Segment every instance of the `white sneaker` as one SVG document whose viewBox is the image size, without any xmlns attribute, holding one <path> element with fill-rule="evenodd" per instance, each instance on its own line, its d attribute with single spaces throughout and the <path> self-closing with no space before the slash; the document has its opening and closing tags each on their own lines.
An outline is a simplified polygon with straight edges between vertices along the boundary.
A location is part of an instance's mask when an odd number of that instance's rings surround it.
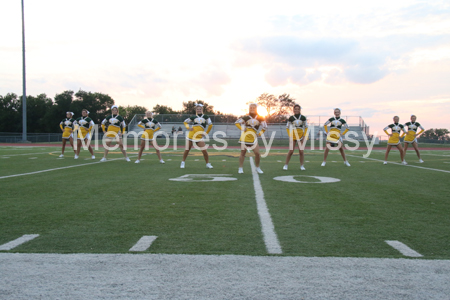
<svg viewBox="0 0 450 300">
<path fill-rule="evenodd" d="M 305 170 L 306 170 L 304 166 L 302 166 L 304 165 L 300 166 L 300 170 L 304 171 Z"/>
<path fill-rule="evenodd" d="M 140 163 L 140 160 L 139 159 L 134 162 L 136 163 Z"/>
<path fill-rule="evenodd" d="M 402 164 L 403 165 L 407 165 L 407 162 L 406 161 L 402 161 L 401 165 Z"/>
<path fill-rule="evenodd" d="M 257 167 L 256 169 L 257 173 L 261 174 L 265 173 L 259 168 L 261 167 Z"/>
<path fill-rule="evenodd" d="M 78 159 L 79 157 L 79 156 L 75 154 L 74 159 Z"/>
<path fill-rule="evenodd" d="M 131 161 L 129 157 L 127 157 L 125 158 L 127 162 L 130 162 Z"/>
<path fill-rule="evenodd" d="M 165 161 L 161 159 L 160 162 L 161 164 L 165 164 Z"/>
<path fill-rule="evenodd" d="M 184 169 L 185 167 L 185 163 L 186 162 L 182 161 L 180 167 L 180 168 Z"/>
<path fill-rule="evenodd" d="M 288 165 L 284 165 L 283 168 L 283 170 L 288 170 Z"/>
<path fill-rule="evenodd" d="M 349 167 L 351 166 L 348 161 L 344 161 L 344 164 Z"/>
<path fill-rule="evenodd" d="M 321 166 L 324 167 L 326 164 L 326 162 L 322 162 Z"/>
<path fill-rule="evenodd" d="M 419 159 L 419 163 L 422 163 L 425 162 L 421 159 Z"/>
<path fill-rule="evenodd" d="M 106 162 L 108 160 L 104 157 L 99 161 L 102 162 Z"/>
<path fill-rule="evenodd" d="M 387 161 L 385 161 L 384 160 L 383 165 L 387 165 Z"/>
<path fill-rule="evenodd" d="M 64 156 L 64 154 L 62 154 L 58 157 L 61 158 L 65 157 Z"/>
<path fill-rule="evenodd" d="M 95 159 L 95 155 L 92 155 L 91 158 L 93 161 Z"/>
<path fill-rule="evenodd" d="M 244 173 L 243 168 L 239 168 L 238 171 L 239 174 L 243 174 Z"/>
<path fill-rule="evenodd" d="M 206 168 L 211 169 L 213 169 L 213 166 L 209 163 L 207 163 L 206 166 Z"/>
</svg>

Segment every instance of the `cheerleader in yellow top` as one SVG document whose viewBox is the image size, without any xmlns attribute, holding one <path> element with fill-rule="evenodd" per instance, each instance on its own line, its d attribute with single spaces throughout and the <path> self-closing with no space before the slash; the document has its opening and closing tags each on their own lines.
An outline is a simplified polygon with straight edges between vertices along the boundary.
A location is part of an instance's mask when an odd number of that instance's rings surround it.
<svg viewBox="0 0 450 300">
<path fill-rule="evenodd" d="M 392 146 L 396 146 L 400 153 L 401 160 L 403 165 L 407 164 L 405 160 L 404 159 L 404 152 L 400 142 L 400 138 L 402 138 L 406 133 L 403 125 L 399 123 L 399 118 L 398 116 L 394 116 L 393 120 L 394 122 L 395 123 L 391 124 L 384 128 L 384 131 L 389 137 L 387 148 L 385 155 L 385 160 L 383 164 L 387 165 L 387 161 L 389 153 L 392 147 Z M 391 129 L 391 133 L 390 135 L 388 131 L 387 130 Z M 404 133 L 400 136 L 401 131 Z"/>
<path fill-rule="evenodd" d="M 66 118 L 64 119 L 60 122 L 60 127 L 63 133 L 62 136 L 62 151 L 60 156 L 58 157 L 62 158 L 64 157 L 64 153 L 67 140 L 69 140 L 71 146 L 74 148 L 73 141 L 73 132 L 75 119 L 74 121 L 73 116 L 74 116 L 73 112 L 66 112 Z M 75 149 L 73 153 L 76 153 Z"/>
<path fill-rule="evenodd" d="M 109 150 L 109 148 L 113 140 L 117 141 L 119 147 L 127 162 L 131 161 L 127 156 L 126 150 L 124 148 L 122 140 L 122 135 L 124 135 L 126 131 L 126 124 L 122 116 L 119 115 L 119 110 L 117 105 L 112 105 L 111 110 L 112 114 L 106 117 L 102 122 L 102 129 L 105 134 L 106 145 L 105 149 L 104 156 L 100 161 L 105 163 Z"/>
<path fill-rule="evenodd" d="M 207 151 L 205 147 L 204 136 L 209 134 L 213 126 L 210 117 L 204 114 L 203 113 L 203 104 L 197 104 L 195 109 L 196 115 L 188 118 L 184 121 L 184 125 L 188 131 L 187 142 L 188 143 L 183 155 L 183 158 L 181 163 L 180 168 L 185 168 L 185 161 L 194 143 L 199 146 L 201 150 L 205 160 L 207 168 L 212 169 L 213 167 L 209 162 L 209 156 Z"/>
<path fill-rule="evenodd" d="M 327 134 L 326 145 L 324 153 L 324 159 L 321 166 L 325 166 L 327 157 L 330 149 L 330 147 L 338 147 L 339 150 L 346 166 L 351 166 L 347 160 L 345 154 L 344 150 L 342 146 L 343 142 L 342 136 L 344 136 L 349 130 L 348 125 L 345 120 L 341 116 L 341 112 L 340 108 L 335 108 L 334 113 L 335 117 L 330 118 L 324 125 L 324 129 Z"/>
<path fill-rule="evenodd" d="M 239 166 L 238 173 L 240 174 L 244 173 L 243 170 L 243 165 L 247 149 L 253 150 L 255 157 L 255 161 L 256 171 L 261 174 L 264 172 L 260 169 L 260 156 L 261 158 L 257 137 L 262 135 L 267 128 L 267 124 L 264 117 L 257 115 L 257 104 L 253 103 L 249 105 L 249 114 L 238 119 L 235 124 L 241 131 L 241 136 L 239 142 L 246 148 L 242 147 L 239 159 Z M 259 128 L 260 130 L 258 134 Z"/>
<path fill-rule="evenodd" d="M 75 125 L 78 133 L 77 136 L 77 150 L 75 155 L 75 159 L 78 159 L 81 148 L 82 142 L 83 139 L 85 142 L 85 144 L 88 144 L 88 149 L 91 155 L 91 159 L 95 159 L 94 153 L 92 148 L 90 144 L 90 133 L 95 124 L 94 123 L 92 119 L 88 116 L 90 112 L 86 109 L 82 109 L 82 117 L 79 118 L 75 120 Z"/>
<path fill-rule="evenodd" d="M 424 129 L 420 123 L 416 122 L 417 118 L 415 115 L 411 115 L 411 122 L 406 122 L 405 127 L 407 130 L 406 136 L 404 140 L 404 159 L 406 156 L 406 152 L 408 148 L 409 144 L 412 144 L 421 164 L 422 163 L 424 162 L 421 158 L 420 153 L 418 147 L 417 137 L 424 132 Z M 419 129 L 421 130 L 418 134 L 417 131 Z"/>
<path fill-rule="evenodd" d="M 153 113 L 150 111 L 146 111 L 146 118 L 139 122 L 137 126 L 145 130 L 141 136 L 141 143 L 137 159 L 134 163 L 140 163 L 140 161 L 142 154 L 147 142 L 153 142 L 148 145 L 152 144 L 156 151 L 160 163 L 164 164 L 165 162 L 162 160 L 160 152 L 158 148 L 159 148 L 154 137 L 154 133 L 161 129 L 161 124 L 157 120 L 153 118 Z"/>
<path fill-rule="evenodd" d="M 290 116 L 287 122 L 286 128 L 289 138 L 291 146 L 291 141 L 297 142 L 299 150 L 300 162 L 300 169 L 305 171 L 304 164 L 304 146 L 307 140 L 308 127 L 307 122 L 306 116 L 301 115 L 301 107 L 299 104 L 295 104 L 293 109 L 294 115 Z M 289 151 L 287 155 L 285 164 L 282 170 L 288 170 L 288 165 L 292 155 L 294 151 L 293 147 Z"/>
</svg>

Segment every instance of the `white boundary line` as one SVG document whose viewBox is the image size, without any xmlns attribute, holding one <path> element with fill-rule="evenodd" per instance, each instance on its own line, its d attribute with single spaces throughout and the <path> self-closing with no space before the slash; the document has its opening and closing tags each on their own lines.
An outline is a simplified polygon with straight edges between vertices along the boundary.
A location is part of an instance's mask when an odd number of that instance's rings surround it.
<svg viewBox="0 0 450 300">
<path fill-rule="evenodd" d="M 450 173 L 450 171 L 446 170 L 436 169 L 424 167 L 409 164 L 407 165 L 403 165 L 406 167 L 412 167 L 429 170 L 441 172 L 448 173 Z M 349 156 L 359 158 L 364 158 L 364 159 L 377 161 L 384 162 L 384 160 L 382 160 L 371 158 L 366 158 L 358 156 L 348 154 L 347 156 Z M 404 166 L 400 163 L 392 162 L 387 163 L 389 164 L 393 164 L 400 165 Z"/>
<path fill-rule="evenodd" d="M 133 247 L 129 249 L 129 251 L 138 252 L 146 251 L 156 239 L 158 237 L 156 236 L 144 236 L 139 239 L 139 240 Z"/>
<path fill-rule="evenodd" d="M 23 236 L 2 245 L 0 245 L 0 250 L 10 250 L 24 243 L 34 239 L 40 235 L 38 234 L 29 234 L 27 235 L 23 235 Z"/>
<path fill-rule="evenodd" d="M 398 241 L 394 240 L 386 240 L 385 242 L 392 247 L 397 250 L 405 256 L 412 257 L 423 257 L 423 255 L 410 248 L 406 245 Z"/>
<path fill-rule="evenodd" d="M 101 163 L 106 163 L 104 162 L 96 161 L 98 162 L 95 162 L 83 164 L 69 166 L 57 168 L 44 170 L 26 173 L 10 175 L 5 176 L 1 176 L 0 179 L 4 179 L 8 178 L 17 177 L 36 174 L 47 172 L 64 169 L 72 168 L 76 167 L 89 165 Z M 105 161 L 108 162 L 122 159 L 126 159 L 124 158 L 118 158 L 116 159 L 112 159 Z"/>
<path fill-rule="evenodd" d="M 266 247 L 269 254 L 281 254 L 282 252 L 281 246 L 278 240 L 273 223 L 264 198 L 264 194 L 259 177 L 258 173 L 256 172 L 256 168 L 252 157 L 250 157 L 250 162 L 252 171 L 254 187 L 258 213 L 261 223 L 263 236 Z"/>
</svg>

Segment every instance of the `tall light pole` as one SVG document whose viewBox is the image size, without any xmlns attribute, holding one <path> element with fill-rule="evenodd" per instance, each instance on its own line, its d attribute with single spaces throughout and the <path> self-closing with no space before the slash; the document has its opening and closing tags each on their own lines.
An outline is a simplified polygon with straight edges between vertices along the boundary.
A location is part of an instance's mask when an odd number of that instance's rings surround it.
<svg viewBox="0 0 450 300">
<path fill-rule="evenodd" d="M 26 142 L 27 140 L 27 117 L 26 96 L 26 78 L 25 57 L 25 35 L 24 14 L 24 0 L 21 1 L 22 7 L 22 39 L 23 61 L 23 94 L 22 98 L 23 114 L 23 125 L 22 138 L 22 142 Z"/>
</svg>

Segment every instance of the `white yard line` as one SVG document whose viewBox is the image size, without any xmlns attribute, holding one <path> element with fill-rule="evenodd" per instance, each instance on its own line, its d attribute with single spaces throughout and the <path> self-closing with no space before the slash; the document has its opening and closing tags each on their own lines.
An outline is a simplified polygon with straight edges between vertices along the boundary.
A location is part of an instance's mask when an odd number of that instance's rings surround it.
<svg viewBox="0 0 450 300">
<path fill-rule="evenodd" d="M 411 167 L 423 169 L 435 171 L 447 173 L 450 173 L 450 171 L 446 170 L 437 169 L 424 167 L 408 164 L 409 165 L 405 165 L 405 167 Z M 371 160 L 375 161 L 384 162 L 384 160 L 382 160 L 371 158 L 365 158 L 363 159 Z M 388 164 L 393 164 L 400 165 L 404 166 L 400 163 L 392 162 L 388 162 Z M 348 155 L 347 153 L 347 156 L 359 158 L 363 158 L 363 157 L 352 155 Z"/>
<path fill-rule="evenodd" d="M 133 247 L 129 249 L 129 251 L 134 252 L 140 252 L 145 251 L 150 247 L 152 243 L 156 240 L 157 236 L 144 236 L 139 239 L 139 240 Z"/>
<path fill-rule="evenodd" d="M 410 257 L 420 257 L 424 256 L 422 255 L 401 242 L 394 240 L 386 240 L 385 242 L 392 247 L 397 250 L 404 255 Z"/>
<path fill-rule="evenodd" d="M 31 155 L 45 154 L 54 153 L 58 153 L 61 151 L 51 151 L 53 152 L 48 152 L 32 153 L 28 153 L 18 154 L 14 154 L 7 155 L 5 154 L 0 156 L 4 156 L 11 157 L 16 156 Z"/>
<path fill-rule="evenodd" d="M 77 167 L 89 165 L 102 163 L 106 163 L 104 162 L 97 161 L 95 162 L 90 163 L 75 165 L 57 168 L 50 169 L 37 171 L 33 172 L 18 174 L 3 176 L 0 177 L 0 179 L 4 179 L 8 178 L 17 177 L 28 175 L 38 174 L 41 173 L 48 172 L 52 171 L 65 169 Z M 107 162 L 124 159 L 125 158 L 119 158 L 115 159 L 111 159 L 106 161 Z"/>
<path fill-rule="evenodd" d="M 266 247 L 269 254 L 281 254 L 282 252 L 281 246 L 278 240 L 273 223 L 264 198 L 264 194 L 254 162 L 252 157 L 250 157 L 250 162 L 252 171 L 254 187 L 258 213 L 261 223 L 263 236 Z"/>
<path fill-rule="evenodd" d="M 27 234 L 29 235 L 24 235 L 21 237 L 2 245 L 0 245 L 0 250 L 10 250 L 22 244 L 34 239 L 40 235 L 38 234 Z"/>
</svg>

